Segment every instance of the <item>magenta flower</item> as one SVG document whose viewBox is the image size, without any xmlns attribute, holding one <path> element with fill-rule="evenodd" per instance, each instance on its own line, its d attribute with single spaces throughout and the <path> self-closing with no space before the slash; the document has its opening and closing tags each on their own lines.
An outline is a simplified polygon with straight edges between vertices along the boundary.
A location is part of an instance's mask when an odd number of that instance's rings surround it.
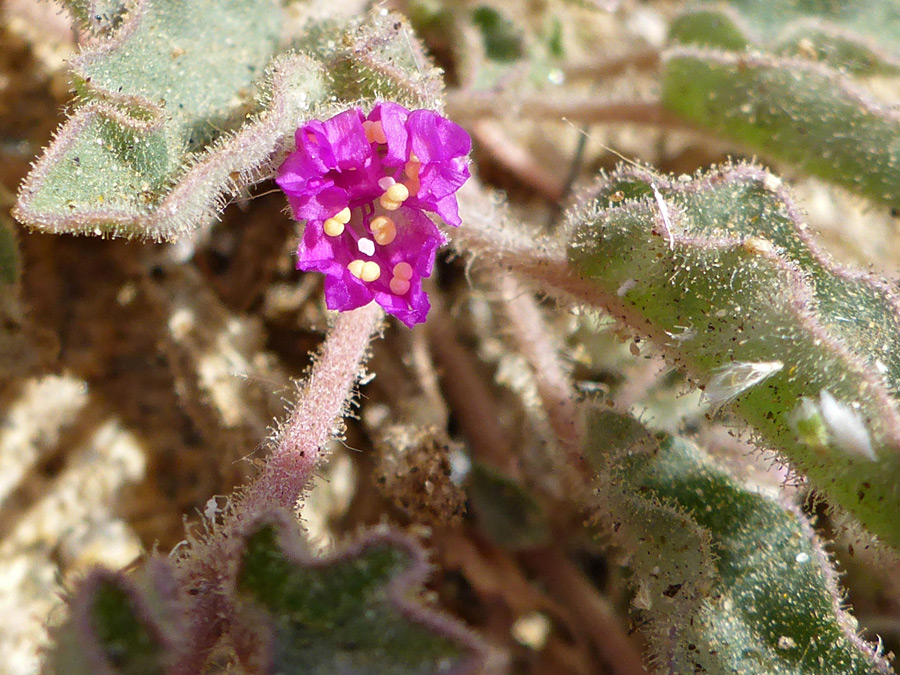
<svg viewBox="0 0 900 675">
<path fill-rule="evenodd" d="M 294 217 L 307 223 L 298 251 L 298 269 L 324 272 L 327 308 L 345 311 L 365 305 L 373 300 L 410 327 L 425 320 L 430 305 L 421 283 L 432 271 L 437 248 L 446 241 L 425 211 L 430 211 L 454 227 L 460 224 L 455 193 L 469 177 L 468 161 L 471 139 L 461 127 L 430 110 L 410 111 L 395 103 L 381 102 L 365 117 L 360 109 L 347 110 L 323 122 L 314 120 L 296 131 L 296 148 L 279 168 L 276 182 L 287 195 Z"/>
</svg>

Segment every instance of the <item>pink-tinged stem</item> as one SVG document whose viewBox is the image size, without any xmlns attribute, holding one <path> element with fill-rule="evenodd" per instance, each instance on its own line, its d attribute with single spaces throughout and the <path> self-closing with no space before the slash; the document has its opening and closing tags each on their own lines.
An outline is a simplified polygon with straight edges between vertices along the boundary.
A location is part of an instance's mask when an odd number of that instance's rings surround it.
<svg viewBox="0 0 900 675">
<path fill-rule="evenodd" d="M 245 488 L 237 492 L 230 508 L 222 515 L 222 523 L 207 532 L 207 536 L 189 536 L 188 544 L 176 558 L 182 585 L 193 590 L 187 611 L 190 627 L 190 639 L 194 647 L 191 657 L 173 668 L 173 675 L 187 675 L 198 672 L 224 629 L 233 623 L 236 578 L 242 553 L 242 541 L 248 523 L 274 509 L 294 510 L 313 473 L 324 459 L 328 442 L 339 424 L 366 356 L 369 342 L 381 323 L 383 312 L 374 302 L 365 307 L 339 315 L 327 337 L 305 384 L 299 392 L 298 402 L 280 432 L 277 443 L 260 474 Z"/>
<path fill-rule="evenodd" d="M 384 313 L 374 302 L 364 307 L 340 314 L 324 343 L 307 381 L 300 393 L 298 402 L 280 433 L 276 447 L 267 459 L 263 471 L 248 488 L 241 505 L 245 515 L 260 513 L 272 508 L 294 509 L 314 471 L 324 457 L 326 446 L 340 420 L 365 358 L 371 337 L 379 328 Z"/>
<path fill-rule="evenodd" d="M 574 455 L 574 459 L 580 463 L 584 461 L 578 454 L 583 442 L 584 427 L 578 409 L 576 395 L 566 368 L 561 360 L 559 347 L 552 337 L 539 307 L 531 292 L 510 275 L 503 275 L 500 280 L 500 286 L 506 300 L 503 307 L 510 322 L 511 333 L 519 351 L 532 368 L 539 395 L 549 422 L 560 442 Z"/>
</svg>

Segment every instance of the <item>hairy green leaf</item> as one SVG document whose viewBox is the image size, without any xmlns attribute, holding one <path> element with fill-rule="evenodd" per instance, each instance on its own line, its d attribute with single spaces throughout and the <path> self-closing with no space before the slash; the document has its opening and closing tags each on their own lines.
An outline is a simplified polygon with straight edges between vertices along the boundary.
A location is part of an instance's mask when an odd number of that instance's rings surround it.
<svg viewBox="0 0 900 675">
<path fill-rule="evenodd" d="M 422 551 L 409 540 L 389 531 L 369 534 L 341 552 L 328 558 L 314 558 L 302 550 L 292 524 L 264 524 L 249 536 L 239 576 L 239 589 L 258 606 L 270 627 L 268 672 L 332 673 L 337 672 L 375 672 L 389 674 L 470 672 L 478 660 L 471 651 L 479 648 L 476 639 L 455 622 L 420 606 L 415 597 L 427 568 Z"/>
<path fill-rule="evenodd" d="M 895 515 L 900 507 L 900 422 L 896 399 L 900 377 L 900 303 L 893 288 L 868 274 L 848 271 L 831 262 L 811 241 L 797 208 L 777 178 L 753 166 L 736 166 L 690 181 L 673 181 L 643 170 L 622 170 L 604 182 L 595 201 L 571 214 L 575 229 L 569 259 L 602 292 L 612 313 L 653 336 L 703 387 L 714 408 L 728 403 L 820 490 L 853 513 L 886 542 L 900 548 L 900 529 Z"/>
<path fill-rule="evenodd" d="M 320 68 L 304 57 L 281 57 L 266 71 L 277 49 L 283 10 L 275 0 L 195 0 L 177 3 L 144 0 L 131 9 L 111 38 L 94 43 L 72 62 L 76 87 L 85 103 L 76 109 L 23 185 L 15 215 L 26 224 L 48 231 L 119 235 L 155 239 L 173 239 L 206 222 L 220 207 L 221 198 L 254 181 L 282 140 L 326 94 Z"/>
<path fill-rule="evenodd" d="M 49 659 L 50 670 L 58 675 L 162 675 L 168 672 L 179 662 L 179 641 L 180 619 L 172 595 L 171 576 L 162 561 L 156 561 L 138 573 L 136 580 L 118 573 L 100 569 L 92 571 L 79 587 L 72 602 L 72 614 L 66 622 L 54 630 L 55 645 Z"/>
<path fill-rule="evenodd" d="M 598 515 L 610 531 L 613 541 L 623 548 L 634 571 L 635 605 L 649 621 L 650 647 L 655 662 L 667 672 L 680 673 L 796 675 L 857 675 L 893 672 L 885 660 L 856 635 L 856 623 L 843 609 L 830 563 L 800 511 L 782 499 L 741 485 L 701 450 L 682 438 L 661 435 L 654 439 L 634 419 L 607 412 L 593 415 L 587 456 L 600 473 Z"/>
<path fill-rule="evenodd" d="M 742 54 L 683 47 L 670 50 L 665 59 L 661 100 L 667 108 L 693 123 L 712 129 L 775 157 L 796 163 L 807 172 L 844 185 L 875 200 L 894 206 L 900 205 L 900 144 L 900 114 L 875 102 L 836 72 L 817 64 L 798 59 L 787 59 L 755 54 Z"/>
</svg>

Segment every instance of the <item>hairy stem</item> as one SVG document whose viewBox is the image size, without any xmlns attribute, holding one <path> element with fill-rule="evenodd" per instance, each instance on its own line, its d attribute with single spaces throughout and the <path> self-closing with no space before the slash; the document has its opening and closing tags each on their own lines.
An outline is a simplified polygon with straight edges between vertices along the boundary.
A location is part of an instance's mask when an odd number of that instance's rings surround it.
<svg viewBox="0 0 900 675">
<path fill-rule="evenodd" d="M 283 509 L 294 511 L 298 500 L 325 454 L 325 447 L 344 411 L 366 355 L 371 336 L 378 330 L 383 314 L 378 306 L 372 303 L 365 307 L 339 315 L 325 341 L 292 413 L 279 434 L 277 443 L 259 476 L 238 494 L 222 515 L 222 524 L 206 523 L 205 535 L 189 534 L 188 544 L 175 558 L 178 564 L 177 573 L 185 587 L 197 589 L 187 610 L 194 628 L 191 639 L 195 647 L 189 659 L 178 665 L 175 675 L 199 672 L 206 657 L 234 616 L 234 588 L 246 525 L 264 514 Z"/>
<path fill-rule="evenodd" d="M 336 423 L 340 418 L 364 360 L 371 336 L 378 330 L 383 313 L 379 307 L 373 303 L 362 308 L 340 314 L 326 340 L 295 407 L 280 434 L 276 447 L 268 458 L 261 474 L 248 488 L 242 503 L 244 513 L 260 513 L 272 508 L 287 508 L 292 510 L 315 469 L 323 458 L 326 444 L 334 432 Z"/>
<path fill-rule="evenodd" d="M 519 351 L 529 364 L 535 378 L 538 392 L 549 422 L 561 444 L 573 455 L 573 459 L 580 465 L 585 461 L 578 453 L 584 441 L 584 427 L 578 412 L 575 393 L 570 381 L 567 369 L 560 358 L 559 347 L 552 338 L 540 309 L 534 297 L 512 276 L 504 275 L 500 280 L 499 284 L 505 298 L 504 310 L 512 329 L 511 333 Z"/>
<path fill-rule="evenodd" d="M 644 48 L 616 58 L 603 58 L 566 65 L 563 69 L 567 80 L 576 79 L 589 79 L 595 81 L 600 81 L 604 79 L 618 76 L 630 71 L 643 71 L 655 69 L 660 65 L 660 52 L 654 48 Z"/>
</svg>

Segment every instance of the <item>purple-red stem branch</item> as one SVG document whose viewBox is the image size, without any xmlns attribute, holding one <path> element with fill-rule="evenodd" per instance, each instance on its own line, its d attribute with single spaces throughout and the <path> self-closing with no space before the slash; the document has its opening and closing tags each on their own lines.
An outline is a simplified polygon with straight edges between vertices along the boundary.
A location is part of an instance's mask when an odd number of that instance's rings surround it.
<svg viewBox="0 0 900 675">
<path fill-rule="evenodd" d="M 307 381 L 301 391 L 298 402 L 280 433 L 276 446 L 266 461 L 263 471 L 247 489 L 241 506 L 244 513 L 261 513 L 273 508 L 287 508 L 293 510 L 316 468 L 323 459 L 326 447 L 344 411 L 353 386 L 360 373 L 372 335 L 378 330 L 383 313 L 377 305 L 372 303 L 366 307 L 340 314 L 324 343 Z"/>
<path fill-rule="evenodd" d="M 584 461 L 579 455 L 584 438 L 584 428 L 578 409 L 576 396 L 566 369 L 561 360 L 558 346 L 552 338 L 540 309 L 531 292 L 510 275 L 503 275 L 500 280 L 500 287 L 505 298 L 504 309 L 513 329 L 511 333 L 519 351 L 532 369 L 540 398 L 549 422 L 558 439 L 580 464 Z"/>
<path fill-rule="evenodd" d="M 173 675 L 185 675 L 198 672 L 226 626 L 232 625 L 234 618 L 234 590 L 246 527 L 259 517 L 274 510 L 294 510 L 316 469 L 325 457 L 326 448 L 344 412 L 365 358 L 370 340 L 379 327 L 384 312 L 373 303 L 365 307 L 339 315 L 327 337 L 305 384 L 299 393 L 298 402 L 281 430 L 276 444 L 260 474 L 245 488 L 237 492 L 234 500 L 222 517 L 222 523 L 207 530 L 205 536 L 188 538 L 191 544 L 178 558 L 178 574 L 184 587 L 196 589 L 187 611 L 192 629 L 189 637 L 194 647 L 190 657 L 173 669 Z"/>
</svg>

